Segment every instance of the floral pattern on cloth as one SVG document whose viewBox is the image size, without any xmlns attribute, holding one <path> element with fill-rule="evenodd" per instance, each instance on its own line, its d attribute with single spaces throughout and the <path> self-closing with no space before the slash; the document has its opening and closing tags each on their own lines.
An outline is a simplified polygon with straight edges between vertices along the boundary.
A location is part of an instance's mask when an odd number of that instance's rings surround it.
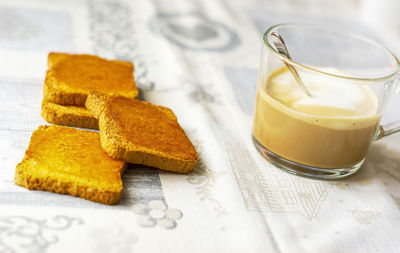
<svg viewBox="0 0 400 253">
<path fill-rule="evenodd" d="M 0 252 L 5 253 L 23 252 L 38 253 L 43 253 L 47 251 L 48 247 L 59 241 L 59 237 L 57 234 L 61 231 L 66 230 L 75 225 L 80 225 L 84 223 L 81 219 L 64 216 L 57 216 L 47 219 L 37 219 L 25 216 L 9 216 L 0 218 Z"/>
<path fill-rule="evenodd" d="M 131 209 L 137 216 L 138 214 L 137 222 L 140 226 L 145 227 L 153 227 L 157 226 L 165 229 L 172 229 L 176 228 L 178 220 L 182 218 L 183 214 L 180 210 L 168 207 L 164 201 L 160 200 L 153 200 L 146 203 L 138 203 L 133 205 Z"/>
</svg>

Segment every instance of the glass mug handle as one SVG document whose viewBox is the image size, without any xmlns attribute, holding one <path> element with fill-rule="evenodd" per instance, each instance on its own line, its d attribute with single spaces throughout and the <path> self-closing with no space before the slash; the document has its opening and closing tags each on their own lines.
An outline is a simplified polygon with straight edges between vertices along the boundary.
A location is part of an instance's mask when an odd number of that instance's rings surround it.
<svg viewBox="0 0 400 253">
<path fill-rule="evenodd" d="M 388 124 L 379 126 L 379 128 L 377 136 L 375 140 L 377 140 L 381 139 L 381 138 L 394 133 L 400 131 L 400 120 L 396 121 L 395 121 Z"/>
<path fill-rule="evenodd" d="M 378 140 L 386 136 L 394 133 L 400 131 L 400 119 L 396 121 L 392 122 L 385 125 L 380 125 L 379 128 L 378 132 L 376 136 L 375 140 Z M 392 80 L 385 84 L 385 87 L 386 91 L 393 94 L 400 93 L 400 74 L 396 74 L 398 75 Z"/>
</svg>

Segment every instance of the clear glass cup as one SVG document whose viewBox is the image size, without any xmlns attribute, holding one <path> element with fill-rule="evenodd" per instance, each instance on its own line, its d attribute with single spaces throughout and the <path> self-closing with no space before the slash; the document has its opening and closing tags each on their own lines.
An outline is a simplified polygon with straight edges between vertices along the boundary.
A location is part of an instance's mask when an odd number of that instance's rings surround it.
<svg viewBox="0 0 400 253">
<path fill-rule="evenodd" d="M 394 122 L 383 127 L 379 123 L 389 97 L 399 90 L 400 62 L 388 49 L 373 41 L 363 37 L 312 25 L 292 24 L 282 24 L 271 27 L 264 33 L 252 135 L 255 146 L 265 158 L 281 169 L 294 174 L 313 178 L 326 179 L 343 178 L 356 172 L 364 162 L 370 143 L 374 140 L 400 130 L 400 122 Z M 272 37 L 274 31 L 282 37 L 290 54 L 290 58 L 279 53 Z M 294 67 L 311 95 L 309 96 L 301 90 L 287 65 Z"/>
</svg>

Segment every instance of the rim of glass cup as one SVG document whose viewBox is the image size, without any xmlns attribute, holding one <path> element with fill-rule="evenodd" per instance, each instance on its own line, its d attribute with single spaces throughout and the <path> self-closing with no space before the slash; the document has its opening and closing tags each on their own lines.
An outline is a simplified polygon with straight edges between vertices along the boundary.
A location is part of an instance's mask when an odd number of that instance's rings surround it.
<svg viewBox="0 0 400 253">
<path fill-rule="evenodd" d="M 360 35 L 350 33 L 327 27 L 316 25 L 309 24 L 291 23 L 285 23 L 281 24 L 278 24 L 271 27 L 264 33 L 263 39 L 264 43 L 277 57 L 291 65 L 311 71 L 330 76 L 343 79 L 355 81 L 368 82 L 375 82 L 386 81 L 392 78 L 400 72 L 400 62 L 396 56 L 388 49 L 379 43 L 373 40 Z M 339 33 L 360 40 L 367 42 L 383 49 L 392 57 L 396 65 L 396 70 L 392 74 L 380 77 L 374 78 L 368 78 L 356 77 L 341 75 L 325 72 L 307 65 L 296 62 L 279 53 L 269 42 L 268 39 L 273 30 L 280 27 L 291 27 L 289 26 L 300 27 L 310 27 L 331 32 L 335 33 Z"/>
</svg>

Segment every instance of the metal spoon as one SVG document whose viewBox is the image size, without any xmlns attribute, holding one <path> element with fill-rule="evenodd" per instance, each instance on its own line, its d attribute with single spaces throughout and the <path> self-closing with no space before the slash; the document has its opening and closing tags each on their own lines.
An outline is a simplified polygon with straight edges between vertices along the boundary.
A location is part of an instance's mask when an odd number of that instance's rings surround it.
<svg viewBox="0 0 400 253">
<path fill-rule="evenodd" d="M 287 58 L 291 60 L 291 58 L 288 51 L 284 41 L 281 36 L 277 33 L 276 32 L 272 32 L 271 35 L 276 38 L 273 42 L 278 52 L 283 55 Z M 283 60 L 284 63 L 291 72 L 293 76 L 303 91 L 305 93 L 309 96 L 313 96 L 311 94 L 305 86 L 297 70 L 291 65 L 284 61 Z"/>
</svg>

